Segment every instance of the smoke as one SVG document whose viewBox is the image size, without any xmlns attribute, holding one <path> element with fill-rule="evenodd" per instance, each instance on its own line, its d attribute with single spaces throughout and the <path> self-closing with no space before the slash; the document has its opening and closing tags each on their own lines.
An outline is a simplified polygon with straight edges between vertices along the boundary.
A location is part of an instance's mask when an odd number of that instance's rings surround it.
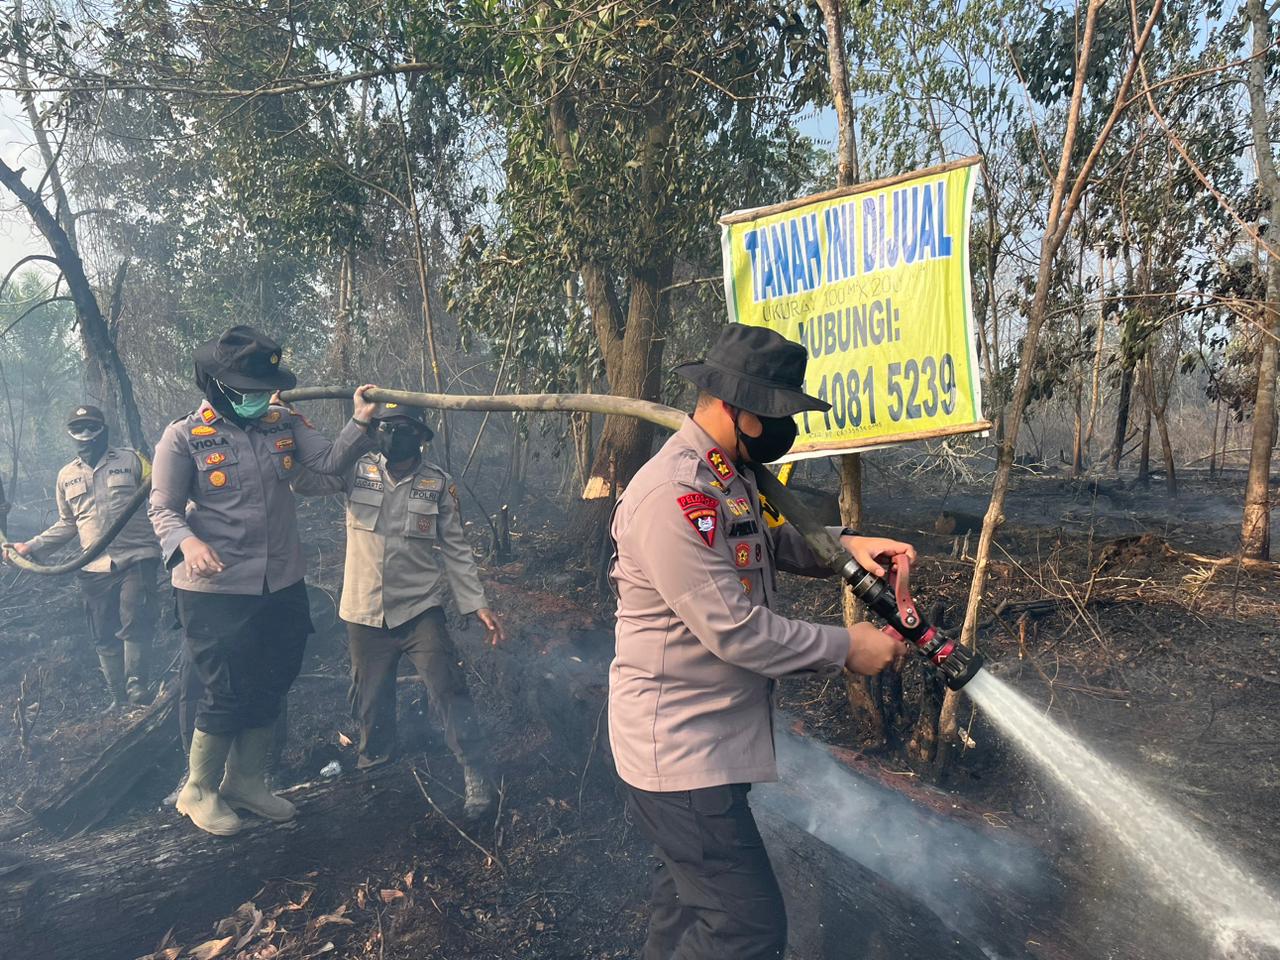
<svg viewBox="0 0 1280 960">
<path fill-rule="evenodd" d="M 1040 853 L 987 830 L 939 816 L 894 791 L 859 777 L 840 764 L 821 745 L 786 732 L 784 723 L 777 724 L 776 745 L 781 783 L 760 785 L 755 792 L 758 804 L 801 828 L 831 848 L 885 878 L 927 906 L 950 929 L 979 944 L 993 958 L 999 954 L 989 945 L 995 923 L 983 898 L 997 892 L 1002 903 L 1027 903 L 1039 900 L 1049 874 Z"/>
</svg>

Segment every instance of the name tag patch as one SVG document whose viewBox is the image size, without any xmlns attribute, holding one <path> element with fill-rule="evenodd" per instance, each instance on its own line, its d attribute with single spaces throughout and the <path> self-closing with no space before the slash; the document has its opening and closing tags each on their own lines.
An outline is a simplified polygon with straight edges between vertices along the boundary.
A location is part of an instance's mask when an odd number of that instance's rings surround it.
<svg viewBox="0 0 1280 960">
<path fill-rule="evenodd" d="M 409 492 L 411 500 L 420 500 L 434 503 L 438 501 L 440 494 L 438 490 L 412 489 Z"/>
<path fill-rule="evenodd" d="M 728 536 L 732 538 L 755 536 L 758 532 L 758 526 L 754 519 L 738 521 L 732 524 L 728 531 Z"/>
<path fill-rule="evenodd" d="M 379 479 L 375 480 L 362 476 L 354 479 L 354 487 L 366 489 L 378 492 L 382 492 L 384 488 L 383 482 Z"/>
</svg>

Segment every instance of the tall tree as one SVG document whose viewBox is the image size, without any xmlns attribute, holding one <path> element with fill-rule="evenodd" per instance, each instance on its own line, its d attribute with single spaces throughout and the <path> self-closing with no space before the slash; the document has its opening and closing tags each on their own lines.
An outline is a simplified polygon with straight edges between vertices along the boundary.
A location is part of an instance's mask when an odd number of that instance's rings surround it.
<svg viewBox="0 0 1280 960">
<path fill-rule="evenodd" d="M 1280 181 L 1273 130 L 1277 124 L 1268 94 L 1274 94 L 1277 73 L 1276 28 L 1277 5 L 1268 6 L 1263 0 L 1245 0 L 1243 14 L 1251 40 L 1245 84 L 1248 94 L 1254 157 L 1262 201 L 1261 218 L 1267 222 L 1266 293 L 1258 318 L 1262 336 L 1250 451 L 1250 460 L 1241 530 L 1241 551 L 1244 556 L 1263 559 L 1270 558 L 1270 504 L 1269 479 L 1276 427 L 1276 382 L 1280 350 L 1276 341 L 1280 336 Z"/>
</svg>

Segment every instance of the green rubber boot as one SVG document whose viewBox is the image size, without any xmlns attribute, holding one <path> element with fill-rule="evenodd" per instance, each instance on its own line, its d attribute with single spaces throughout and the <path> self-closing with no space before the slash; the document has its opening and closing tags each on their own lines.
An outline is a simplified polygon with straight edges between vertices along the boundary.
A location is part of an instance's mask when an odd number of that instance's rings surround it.
<svg viewBox="0 0 1280 960">
<path fill-rule="evenodd" d="M 190 818 L 197 827 L 208 833 L 220 836 L 229 836 L 239 832 L 243 825 L 241 819 L 219 794 L 216 784 L 223 773 L 233 741 L 232 737 L 209 734 L 197 729 L 193 734 L 189 759 L 189 772 L 187 781 L 179 793 L 175 805 L 178 812 Z"/>
<path fill-rule="evenodd" d="M 293 819 L 297 808 L 289 801 L 272 793 L 266 786 L 268 755 L 271 750 L 275 732 L 275 725 L 241 731 L 236 737 L 227 760 L 226 769 L 219 791 L 228 804 L 237 809 L 248 811 L 270 820 L 283 822 Z"/>
<path fill-rule="evenodd" d="M 98 652 L 100 667 L 112 699 L 111 708 L 119 707 L 128 703 L 123 658 L 121 652 Z"/>
<path fill-rule="evenodd" d="M 126 693 L 130 703 L 137 705 L 146 703 L 148 695 L 148 674 L 147 665 L 149 650 L 147 645 L 126 640 L 123 644 L 123 661 Z"/>
</svg>

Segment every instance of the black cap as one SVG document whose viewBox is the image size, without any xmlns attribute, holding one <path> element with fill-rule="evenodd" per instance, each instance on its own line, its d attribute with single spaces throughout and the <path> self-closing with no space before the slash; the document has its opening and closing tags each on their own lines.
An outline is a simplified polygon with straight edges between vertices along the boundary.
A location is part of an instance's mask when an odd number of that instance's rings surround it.
<svg viewBox="0 0 1280 960">
<path fill-rule="evenodd" d="M 692 382 L 702 390 L 740 409 L 765 417 L 790 416 L 806 410 L 826 411 L 831 408 L 829 403 L 804 393 L 802 389 L 807 361 L 807 350 L 768 328 L 732 323 L 722 329 L 716 342 L 701 361 L 685 363 L 676 367 L 675 372 Z"/>
<path fill-rule="evenodd" d="M 430 441 L 434 436 L 434 432 L 426 422 L 424 410 L 419 407 L 391 402 L 377 404 L 371 418 L 376 421 L 386 421 L 399 419 L 411 421 L 420 427 L 426 441 Z"/>
<path fill-rule="evenodd" d="M 67 420 L 67 427 L 79 422 L 90 422 L 105 425 L 106 421 L 103 412 L 96 406 L 82 404 L 72 408 Z"/>
<path fill-rule="evenodd" d="M 203 374 L 239 391 L 270 391 L 291 389 L 297 384 L 296 376 L 281 364 L 283 352 L 281 345 L 248 325 L 235 325 L 217 338 L 198 347 L 194 357 L 198 375 Z"/>
</svg>

